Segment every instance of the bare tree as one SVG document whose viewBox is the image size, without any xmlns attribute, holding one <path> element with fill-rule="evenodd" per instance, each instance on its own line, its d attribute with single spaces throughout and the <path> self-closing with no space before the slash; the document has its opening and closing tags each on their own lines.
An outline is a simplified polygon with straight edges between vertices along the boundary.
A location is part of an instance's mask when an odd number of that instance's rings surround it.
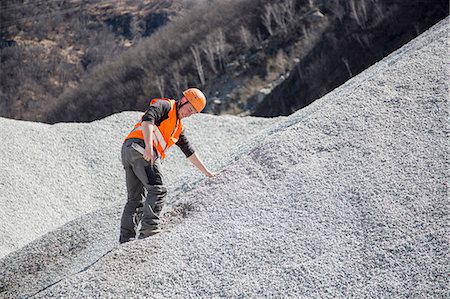
<svg viewBox="0 0 450 299">
<path fill-rule="evenodd" d="M 172 73 L 172 78 L 171 83 L 172 81 L 172 86 L 173 90 L 177 92 L 180 90 L 181 90 L 182 84 L 182 77 L 179 70 L 179 66 L 180 65 L 176 64 Z"/>
<path fill-rule="evenodd" d="M 349 62 L 347 58 L 343 57 L 342 59 L 341 57 L 342 62 L 345 64 L 347 71 L 349 75 L 349 77 L 353 77 L 353 75 L 349 65 Z"/>
<path fill-rule="evenodd" d="M 285 33 L 287 33 L 287 28 L 289 24 L 293 22 L 295 10 L 294 11 L 295 5 L 293 1 L 294 0 L 286 0 L 286 1 L 275 4 L 277 5 L 272 6 L 272 14 L 274 22 L 275 22 L 280 29 L 281 30 Z"/>
<path fill-rule="evenodd" d="M 198 46 L 191 46 L 190 48 L 193 55 L 195 64 L 198 74 L 201 84 L 203 85 L 205 84 L 205 80 L 203 68 L 201 61 L 200 52 Z"/>
<path fill-rule="evenodd" d="M 273 35 L 272 24 L 273 6 L 270 4 L 266 5 L 265 4 L 264 11 L 262 17 L 262 22 L 263 24 L 266 28 L 269 34 L 269 35 Z"/>
<path fill-rule="evenodd" d="M 182 81 L 183 86 L 182 84 L 183 89 L 187 89 L 189 87 L 188 84 L 187 76 L 183 76 Z"/>
<path fill-rule="evenodd" d="M 364 25 L 366 26 L 368 20 L 368 16 L 366 4 L 367 2 L 364 0 L 359 2 L 360 6 L 360 12 L 362 16 L 362 18 L 364 21 Z"/>
<path fill-rule="evenodd" d="M 373 9 L 372 8 L 371 11 L 370 15 L 372 20 L 374 20 L 377 24 L 383 21 L 383 10 L 384 12 L 383 4 L 378 0 L 374 0 L 372 1 Z"/>
<path fill-rule="evenodd" d="M 165 87 L 165 81 L 163 76 L 156 76 L 156 84 L 160 94 L 161 99 L 162 98 L 164 97 Z"/>
<path fill-rule="evenodd" d="M 211 68 L 216 75 L 218 72 L 215 63 L 215 54 L 216 48 L 215 43 L 216 43 L 214 35 L 216 34 L 212 33 L 214 34 L 209 34 L 206 38 L 206 44 L 204 48 L 203 46 L 203 50 L 205 54 Z"/>
<path fill-rule="evenodd" d="M 253 43 L 253 38 L 250 32 L 246 27 L 242 25 L 240 28 L 240 36 L 243 42 L 247 48 L 251 47 L 252 46 L 254 42 Z"/>
<path fill-rule="evenodd" d="M 227 56 L 226 49 L 227 47 L 225 38 L 225 34 L 224 34 L 222 29 L 220 28 L 217 33 L 216 48 L 216 52 L 218 56 L 219 64 L 222 70 L 224 68 L 226 61 Z"/>
<path fill-rule="evenodd" d="M 303 24 L 302 27 L 302 32 L 305 38 L 309 38 L 309 32 L 305 24 Z"/>
<path fill-rule="evenodd" d="M 368 18 L 366 4 L 366 0 L 357 1 L 353 0 L 350 0 L 348 3 L 350 11 L 357 23 L 361 28 L 365 29 Z"/>
<path fill-rule="evenodd" d="M 359 44 L 365 47 L 370 48 L 370 42 L 368 37 L 367 34 L 356 34 L 355 37 Z"/>
<path fill-rule="evenodd" d="M 284 6 L 284 10 L 286 15 L 286 17 L 288 24 L 292 24 L 294 22 L 295 16 L 295 4 L 294 0 L 288 0 L 282 4 Z"/>
<path fill-rule="evenodd" d="M 289 25 L 294 22 L 295 16 L 295 4 L 294 0 L 287 0 L 274 4 L 269 4 L 264 7 L 264 11 L 262 17 L 262 22 L 271 36 L 274 34 L 274 30 L 273 25 L 275 24 L 277 28 L 278 28 L 285 33 L 287 33 L 287 29 Z"/>
</svg>

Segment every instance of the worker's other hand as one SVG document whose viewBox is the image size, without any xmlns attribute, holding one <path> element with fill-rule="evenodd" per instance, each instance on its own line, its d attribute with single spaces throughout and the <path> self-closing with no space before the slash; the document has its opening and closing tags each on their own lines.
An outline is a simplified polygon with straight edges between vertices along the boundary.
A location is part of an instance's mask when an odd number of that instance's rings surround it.
<svg viewBox="0 0 450 299">
<path fill-rule="evenodd" d="M 146 147 L 144 151 L 143 157 L 144 159 L 152 164 L 153 164 L 154 158 L 154 152 L 152 147 Z"/>
</svg>

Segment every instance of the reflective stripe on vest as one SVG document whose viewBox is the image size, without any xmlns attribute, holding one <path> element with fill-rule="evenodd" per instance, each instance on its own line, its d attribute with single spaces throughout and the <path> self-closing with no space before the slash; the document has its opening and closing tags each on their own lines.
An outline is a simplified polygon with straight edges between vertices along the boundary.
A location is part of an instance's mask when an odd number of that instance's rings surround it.
<svg viewBox="0 0 450 299">
<path fill-rule="evenodd" d="M 153 145 L 156 149 L 160 155 L 163 160 L 165 157 L 165 150 L 167 149 L 177 142 L 180 135 L 183 129 L 183 125 L 182 121 L 178 119 L 176 112 L 176 103 L 174 100 L 164 99 L 153 99 L 150 104 L 152 104 L 159 100 L 165 100 L 169 101 L 171 105 L 171 109 L 168 114 L 169 117 L 165 120 L 161 122 L 159 126 L 153 125 L 153 132 L 151 132 L 153 141 Z M 133 130 L 129 133 L 125 140 L 132 138 L 144 139 L 142 128 L 142 122 L 140 121 L 135 125 Z"/>
<path fill-rule="evenodd" d="M 159 144 L 163 150 L 165 150 L 167 146 L 167 145 L 166 141 L 165 141 L 163 136 L 158 127 L 154 125 L 153 128 L 153 141 Z"/>
</svg>

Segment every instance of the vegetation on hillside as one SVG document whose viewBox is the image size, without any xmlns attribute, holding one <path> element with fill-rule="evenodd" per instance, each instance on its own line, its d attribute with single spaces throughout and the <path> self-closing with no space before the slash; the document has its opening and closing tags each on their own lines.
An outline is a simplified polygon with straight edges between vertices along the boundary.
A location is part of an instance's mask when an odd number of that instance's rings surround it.
<svg viewBox="0 0 450 299">
<path fill-rule="evenodd" d="M 25 0 L 3 0 L 0 4 L 0 116 L 24 119 L 45 121 L 49 115 L 49 109 L 59 102 L 59 98 L 65 90 L 77 88 L 82 79 L 88 75 L 92 69 L 104 63 L 110 63 L 126 50 L 147 36 L 182 9 L 182 5 L 169 0 L 138 0 L 116 1 L 94 0 L 57 0 L 47 1 Z"/>
<path fill-rule="evenodd" d="M 449 12 L 442 0 L 414 4 L 414 8 L 426 7 L 419 20 L 402 19 L 402 15 L 415 16 L 402 11 L 408 1 L 376 0 L 284 0 L 280 1 L 258 0 L 148 0 L 144 1 L 132 0 L 115 1 L 97 0 L 56 0 L 47 5 L 40 1 L 27 0 L 19 1 L 6 0 L 1 3 L 0 21 L 1 25 L 0 55 L 1 69 L 0 116 L 49 122 L 70 121 L 91 121 L 120 111 L 145 109 L 151 97 L 168 97 L 179 98 L 181 90 L 190 86 L 202 87 L 209 98 L 206 112 L 239 114 L 262 110 L 260 105 L 283 105 L 279 113 L 293 112 L 297 94 L 310 98 L 328 91 L 344 80 L 362 70 L 411 38 L 411 33 L 417 35 Z M 299 80 L 293 73 L 303 78 L 309 74 L 308 81 L 298 90 Z M 326 76 L 332 77 L 334 82 L 321 84 Z M 399 20 L 401 30 L 397 32 L 393 20 Z M 289 77 L 289 83 L 283 84 L 283 89 L 275 88 Z M 330 64 L 325 64 L 320 61 L 330 61 L 327 57 L 332 57 Z M 381 30 L 389 30 L 390 34 L 386 34 Z M 309 68 L 315 72 L 303 72 Z"/>
<path fill-rule="evenodd" d="M 347 13 L 331 21 L 329 27 L 319 41 L 303 59 L 292 68 L 288 77 L 271 91 L 253 110 L 252 115 L 257 116 L 271 116 L 288 115 L 308 105 L 386 56 L 419 35 L 440 20 L 448 16 L 449 4 L 448 0 L 418 1 L 395 1 L 395 4 L 388 0 L 376 0 L 372 1 L 347 1 Z"/>
<path fill-rule="evenodd" d="M 89 121 L 119 111 L 134 109 L 142 110 L 147 106 L 150 97 L 179 97 L 181 90 L 190 86 L 197 86 L 205 90 L 210 100 L 206 111 L 237 113 L 247 109 L 251 102 L 245 101 L 260 91 L 264 87 L 270 88 L 274 81 L 287 72 L 292 65 L 307 52 L 310 46 L 316 41 L 327 24 L 327 20 L 313 1 L 286 0 L 275 4 L 266 0 L 225 0 L 204 2 L 192 6 L 169 24 L 163 27 L 135 48 L 129 50 L 114 62 L 103 65 L 92 72 L 78 88 L 66 91 L 60 98 L 58 104 L 52 112 L 50 122 L 75 119 Z M 83 112 L 77 107 L 83 106 Z"/>
</svg>

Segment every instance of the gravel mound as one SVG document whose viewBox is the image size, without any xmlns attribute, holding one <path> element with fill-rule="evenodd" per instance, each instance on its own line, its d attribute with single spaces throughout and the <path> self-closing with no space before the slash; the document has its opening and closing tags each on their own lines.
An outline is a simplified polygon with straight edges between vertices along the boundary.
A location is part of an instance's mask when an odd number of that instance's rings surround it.
<svg viewBox="0 0 450 299">
<path fill-rule="evenodd" d="M 142 113 L 138 112 L 125 112 L 91 123 L 63 123 L 51 125 L 0 118 L 0 136 L 2 153 L 0 179 L 0 220 L 0 258 L 48 232 L 80 216 L 125 200 L 126 194 L 124 173 L 120 160 L 120 148 L 124 138 Z M 277 121 L 277 119 L 243 118 L 228 116 L 220 117 L 201 114 L 186 120 L 186 131 L 195 148 L 212 169 L 222 167 L 232 156 L 232 149 L 248 136 Z M 186 160 L 180 150 L 175 148 L 163 166 L 170 191 L 189 189 L 189 184 L 202 179 L 202 175 Z"/>
<path fill-rule="evenodd" d="M 407 45 L 306 108 L 243 138 L 233 149 L 222 148 L 222 161 L 209 160 L 221 173 L 213 179 L 197 179 L 188 174 L 173 180 L 172 204 L 165 210 L 165 227 L 161 233 L 146 239 L 116 246 L 119 205 L 99 210 L 63 226 L 0 260 L 0 296 L 44 298 L 54 297 L 75 298 L 215 298 L 219 297 L 356 298 L 448 298 L 448 243 L 446 237 L 448 207 L 449 157 L 448 140 L 449 136 L 448 77 L 449 19 L 447 18 Z M 202 125 L 202 115 L 198 125 L 205 132 L 223 124 L 222 117 L 210 117 L 216 124 Z M 231 129 L 222 137 L 228 141 L 235 137 L 236 130 Z M 239 131 L 256 119 L 245 118 Z M 167 161 L 166 165 L 176 172 L 177 163 Z M 198 135 L 199 148 L 205 146 L 202 135 Z M 114 177 L 115 168 L 103 175 Z M 44 196 L 37 198 L 51 206 Z M 184 178 L 192 179 L 191 183 L 184 184 Z"/>
</svg>

